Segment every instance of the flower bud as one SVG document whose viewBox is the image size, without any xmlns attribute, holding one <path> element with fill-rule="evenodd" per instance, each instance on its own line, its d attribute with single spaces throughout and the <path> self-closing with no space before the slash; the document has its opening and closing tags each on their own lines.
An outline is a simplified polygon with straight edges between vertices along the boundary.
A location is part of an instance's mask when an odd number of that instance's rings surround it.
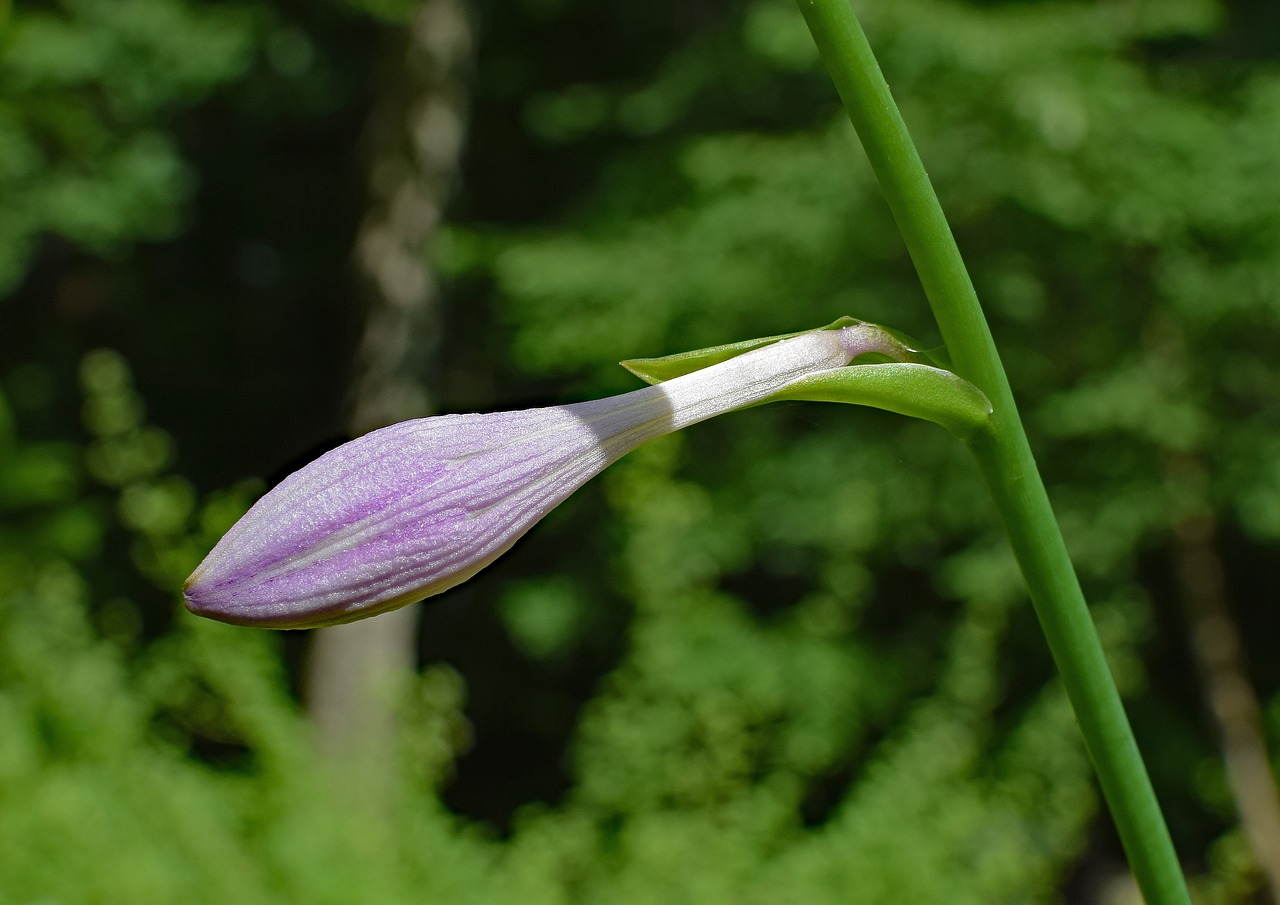
<svg viewBox="0 0 1280 905">
<path fill-rule="evenodd" d="M 844 365 L 875 344 L 861 325 L 802 333 L 670 380 L 612 398 L 515 412 L 437 416 L 405 422 L 371 432 L 316 459 L 268 492 L 226 533 L 185 584 L 186 605 L 197 614 L 230 623 L 279 628 L 301 628 L 340 623 L 380 613 L 441 592 L 463 582 L 498 557 L 543 516 L 602 469 L 643 442 L 722 413 L 764 402 L 798 378 Z"/>
</svg>

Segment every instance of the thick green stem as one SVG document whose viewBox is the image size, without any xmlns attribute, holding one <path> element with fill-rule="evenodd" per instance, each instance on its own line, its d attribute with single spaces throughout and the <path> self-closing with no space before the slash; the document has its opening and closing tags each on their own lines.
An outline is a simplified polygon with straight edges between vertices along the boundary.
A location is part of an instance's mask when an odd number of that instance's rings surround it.
<svg viewBox="0 0 1280 905">
<path fill-rule="evenodd" d="M 986 393 L 994 408 L 991 425 L 968 440 L 994 497 L 1081 730 L 1136 879 L 1149 905 L 1189 905 L 1190 900 L 1173 846 L 1028 443 L 999 355 L 965 266 L 929 179 L 876 61 L 847 0 L 797 0 L 861 140 L 911 254 L 956 372 Z"/>
</svg>

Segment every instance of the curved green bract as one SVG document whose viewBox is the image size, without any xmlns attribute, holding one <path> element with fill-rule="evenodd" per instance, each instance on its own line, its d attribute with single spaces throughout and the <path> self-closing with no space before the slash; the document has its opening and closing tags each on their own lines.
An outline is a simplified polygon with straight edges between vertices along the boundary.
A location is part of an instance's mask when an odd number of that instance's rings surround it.
<svg viewBox="0 0 1280 905">
<path fill-rule="evenodd" d="M 862 355 L 849 365 L 808 375 L 791 383 L 769 400 L 825 401 L 867 405 L 935 422 L 962 436 L 988 422 L 993 408 L 985 395 L 972 384 L 949 371 L 936 367 L 934 357 L 918 350 L 913 340 L 895 331 L 845 315 L 827 326 L 811 330 L 754 339 L 661 357 L 629 360 L 620 364 L 651 385 L 694 372 L 766 345 L 809 333 L 863 325 L 883 334 L 893 351 L 887 354 L 876 351 Z"/>
<path fill-rule="evenodd" d="M 962 437 L 988 424 L 993 410 L 988 398 L 971 383 L 951 372 L 920 363 L 889 362 L 878 364 L 857 364 L 810 374 L 793 382 L 773 396 L 772 400 L 824 401 L 866 405 L 935 422 Z"/>
<path fill-rule="evenodd" d="M 766 345 L 816 331 L 805 330 L 791 333 L 748 340 L 660 357 L 625 360 L 619 364 L 651 386 L 713 365 Z M 849 316 L 845 316 L 818 330 L 828 330 L 857 325 L 864 322 Z"/>
</svg>

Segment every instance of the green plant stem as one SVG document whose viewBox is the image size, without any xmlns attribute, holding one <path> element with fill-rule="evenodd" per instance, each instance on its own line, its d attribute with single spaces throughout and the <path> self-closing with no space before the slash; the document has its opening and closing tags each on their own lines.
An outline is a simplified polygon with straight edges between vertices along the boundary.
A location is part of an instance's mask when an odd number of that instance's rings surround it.
<svg viewBox="0 0 1280 905">
<path fill-rule="evenodd" d="M 1171 840 L 1026 437 L 1002 363 L 965 266 L 930 181 L 863 32 L 847 0 L 797 0 L 874 169 L 915 264 L 956 373 L 978 386 L 989 397 L 994 410 L 990 426 L 967 439 L 988 483 L 1018 561 L 1136 879 L 1148 905 L 1190 905 L 1190 899 Z"/>
</svg>

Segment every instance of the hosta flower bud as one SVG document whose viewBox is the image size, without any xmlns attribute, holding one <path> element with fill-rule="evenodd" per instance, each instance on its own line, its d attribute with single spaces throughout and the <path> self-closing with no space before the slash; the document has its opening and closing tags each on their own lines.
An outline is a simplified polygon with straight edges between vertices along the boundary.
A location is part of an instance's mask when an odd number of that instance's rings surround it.
<svg viewBox="0 0 1280 905">
<path fill-rule="evenodd" d="M 608 464 L 646 441 L 722 413 L 764 402 L 798 378 L 845 365 L 862 351 L 880 351 L 884 335 L 859 325 L 799 334 L 653 386 L 602 400 L 513 412 L 437 416 L 401 423 L 370 433 L 333 450 L 287 478 L 258 501 L 216 545 L 185 585 L 186 605 L 195 613 L 231 623 L 281 628 L 313 627 L 366 617 L 436 594 L 465 581 L 508 549 L 533 524 Z"/>
</svg>

